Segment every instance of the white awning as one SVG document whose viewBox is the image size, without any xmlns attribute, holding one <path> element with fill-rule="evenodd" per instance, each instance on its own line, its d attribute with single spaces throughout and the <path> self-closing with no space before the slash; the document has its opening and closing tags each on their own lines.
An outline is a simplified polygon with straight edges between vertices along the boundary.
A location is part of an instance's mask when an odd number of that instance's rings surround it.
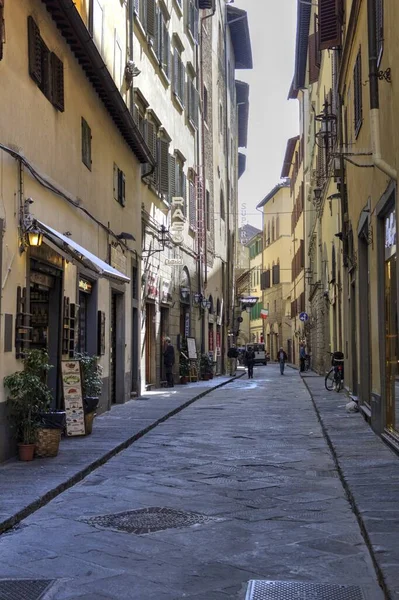
<svg viewBox="0 0 399 600">
<path fill-rule="evenodd" d="M 42 230 L 44 235 L 52 242 L 69 255 L 80 262 L 85 266 L 91 269 L 101 276 L 124 282 L 130 282 L 130 278 L 81 246 L 68 237 L 53 229 L 47 225 L 37 220 L 36 222 L 38 227 Z"/>
</svg>

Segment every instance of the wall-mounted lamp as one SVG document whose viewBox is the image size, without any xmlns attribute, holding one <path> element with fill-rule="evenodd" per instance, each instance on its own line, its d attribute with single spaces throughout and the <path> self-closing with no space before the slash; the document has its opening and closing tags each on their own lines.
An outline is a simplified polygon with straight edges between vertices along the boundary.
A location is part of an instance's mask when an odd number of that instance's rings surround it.
<svg viewBox="0 0 399 600">
<path fill-rule="evenodd" d="M 320 201 L 322 194 L 322 188 L 321 188 L 318 187 L 313 190 L 315 201 L 318 202 Z"/>
<path fill-rule="evenodd" d="M 200 293 L 195 293 L 194 296 L 194 302 L 197 306 L 201 306 L 204 310 L 206 309 L 210 309 L 212 304 L 210 300 L 206 299 L 207 298 Z"/>
<path fill-rule="evenodd" d="M 181 295 L 183 299 L 187 299 L 190 294 L 190 289 L 186 287 L 181 287 L 180 290 Z"/>
<path fill-rule="evenodd" d="M 43 238 L 43 234 L 37 227 L 33 226 L 31 228 L 26 231 L 26 236 L 28 245 L 31 247 L 40 247 L 42 244 Z"/>
</svg>

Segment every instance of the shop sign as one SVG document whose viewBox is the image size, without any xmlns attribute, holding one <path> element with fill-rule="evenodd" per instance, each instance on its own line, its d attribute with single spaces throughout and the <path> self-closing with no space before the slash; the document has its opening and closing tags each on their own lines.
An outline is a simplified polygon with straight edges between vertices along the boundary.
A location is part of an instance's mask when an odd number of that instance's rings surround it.
<svg viewBox="0 0 399 600">
<path fill-rule="evenodd" d="M 82 278 L 80 278 L 79 281 L 79 290 L 89 294 L 92 292 L 92 283 Z"/>
<path fill-rule="evenodd" d="M 148 299 L 152 299 L 155 300 L 157 299 L 159 294 L 158 285 L 158 275 L 152 272 L 148 272 L 150 273 L 147 275 L 146 284 L 146 294 L 145 294 Z"/>
<path fill-rule="evenodd" d="M 391 248 L 396 245 L 396 212 L 394 208 L 390 213 L 385 220 L 385 248 Z"/>
<path fill-rule="evenodd" d="M 212 324 L 215 322 L 215 316 L 213 314 L 209 314 L 208 322 Z"/>
<path fill-rule="evenodd" d="M 63 265 L 63 257 L 47 245 L 44 243 L 40 246 L 30 248 L 30 253 L 31 257 L 44 261 L 57 267 L 62 269 Z"/>
<path fill-rule="evenodd" d="M 52 288 L 54 284 L 54 279 L 52 276 L 37 272 L 38 271 L 32 271 L 30 275 L 30 282 L 50 288 Z"/>
<path fill-rule="evenodd" d="M 117 247 L 111 246 L 110 261 L 112 267 L 116 269 L 122 273 L 126 275 L 127 273 L 127 258 L 121 249 Z"/>
<path fill-rule="evenodd" d="M 183 264 L 183 258 L 181 257 L 179 258 L 177 258 L 165 259 L 165 264 L 169 266 L 182 266 Z"/>
<path fill-rule="evenodd" d="M 63 360 L 61 363 L 61 368 L 64 402 L 66 417 L 66 428 L 67 436 L 71 436 L 85 435 L 85 427 L 81 379 L 80 363 L 79 360 Z"/>
<path fill-rule="evenodd" d="M 185 337 L 188 338 L 190 334 L 190 313 L 188 309 L 185 314 Z"/>
<path fill-rule="evenodd" d="M 163 279 L 161 283 L 161 293 L 160 302 L 166 304 L 171 303 L 172 299 L 172 297 L 170 291 L 171 287 L 171 283 L 169 280 Z"/>
<path fill-rule="evenodd" d="M 184 238 L 183 234 L 185 219 L 184 212 L 184 198 L 180 197 L 172 197 L 171 222 L 171 226 L 169 231 L 173 242 L 176 245 L 182 245 Z"/>
</svg>

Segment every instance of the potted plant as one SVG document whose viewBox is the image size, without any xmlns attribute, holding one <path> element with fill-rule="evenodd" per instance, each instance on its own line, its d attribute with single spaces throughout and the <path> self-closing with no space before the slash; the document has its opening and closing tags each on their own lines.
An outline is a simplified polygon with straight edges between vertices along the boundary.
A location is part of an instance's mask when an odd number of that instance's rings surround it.
<svg viewBox="0 0 399 600">
<path fill-rule="evenodd" d="M 43 378 L 43 372 L 40 367 L 43 362 L 48 364 L 48 354 L 41 350 L 32 350 L 27 352 L 23 360 L 24 369 L 4 377 L 4 384 L 9 392 L 7 403 L 9 413 L 8 415 L 18 446 L 20 460 L 32 460 L 34 455 L 38 424 L 38 414 L 49 407 L 51 400 L 51 393 Z"/>
<path fill-rule="evenodd" d="M 200 366 L 201 378 L 204 380 L 208 380 L 211 378 L 212 370 L 212 365 L 210 361 L 209 356 L 206 354 L 202 354 L 201 357 L 200 362 Z"/>
<path fill-rule="evenodd" d="M 103 369 L 98 363 L 98 357 L 94 355 L 91 356 L 86 353 L 82 353 L 76 355 L 80 362 L 81 367 L 83 404 L 85 416 L 85 424 L 86 436 L 92 433 L 93 420 L 96 414 L 96 410 L 98 406 L 103 384 L 102 375 Z"/>
</svg>

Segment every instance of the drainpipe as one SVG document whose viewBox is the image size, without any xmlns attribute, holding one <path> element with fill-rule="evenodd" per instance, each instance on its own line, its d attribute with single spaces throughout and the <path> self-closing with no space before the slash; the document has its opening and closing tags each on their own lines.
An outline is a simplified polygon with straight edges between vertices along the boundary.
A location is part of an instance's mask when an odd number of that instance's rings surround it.
<svg viewBox="0 0 399 600">
<path fill-rule="evenodd" d="M 376 14 L 376 0 L 367 0 L 368 32 L 369 64 L 370 109 L 370 126 L 371 138 L 372 158 L 374 166 L 386 174 L 392 179 L 397 180 L 397 170 L 386 162 L 382 157 L 381 146 L 379 112 L 379 89 L 378 78 L 377 55 L 376 22 L 375 16 Z"/>
</svg>

